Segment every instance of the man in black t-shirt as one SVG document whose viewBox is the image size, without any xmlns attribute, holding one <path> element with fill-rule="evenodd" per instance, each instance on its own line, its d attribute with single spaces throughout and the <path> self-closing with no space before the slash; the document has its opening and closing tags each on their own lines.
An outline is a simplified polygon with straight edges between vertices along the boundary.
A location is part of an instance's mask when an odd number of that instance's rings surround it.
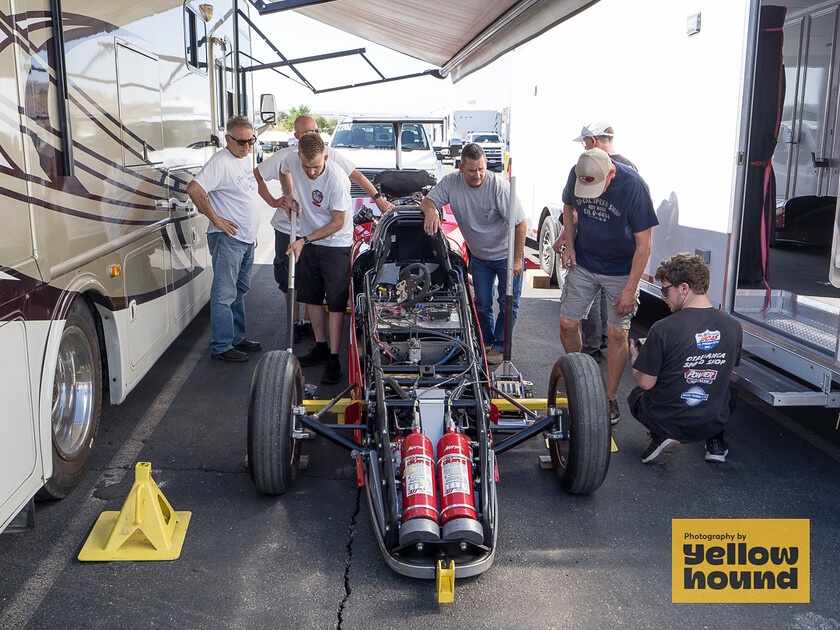
<svg viewBox="0 0 840 630">
<path fill-rule="evenodd" d="M 679 449 L 681 442 L 706 441 L 706 461 L 724 462 L 729 449 L 724 439 L 724 429 L 735 403 L 729 385 L 732 368 L 739 364 L 742 345 L 742 330 L 740 324 L 730 315 L 713 307 L 706 296 L 709 283 L 709 270 L 702 258 L 683 253 L 662 262 L 656 271 L 655 279 L 661 282 L 662 297 L 674 314 L 653 324 L 641 349 L 631 342 L 630 352 L 634 378 L 638 384 L 628 397 L 631 414 L 650 431 L 651 442 L 641 457 L 644 463 L 660 462 Z"/>
</svg>

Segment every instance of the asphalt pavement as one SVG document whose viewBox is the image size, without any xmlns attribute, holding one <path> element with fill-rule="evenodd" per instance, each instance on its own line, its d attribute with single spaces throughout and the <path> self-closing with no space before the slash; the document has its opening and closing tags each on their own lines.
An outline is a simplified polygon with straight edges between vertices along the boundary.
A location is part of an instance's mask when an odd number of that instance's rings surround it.
<svg viewBox="0 0 840 630">
<path fill-rule="evenodd" d="M 261 341 L 264 349 L 243 365 L 209 360 L 209 311 L 206 307 L 120 407 L 105 406 L 92 468 L 76 491 L 64 501 L 37 504 L 34 531 L 0 536 L 0 629 L 123 629 L 410 628 L 769 628 L 815 630 L 840 628 L 837 528 L 840 517 L 840 451 L 834 428 L 837 411 L 805 410 L 783 413 L 755 401 L 742 401 L 729 426 L 730 455 L 724 465 L 704 462 L 703 444 L 688 444 L 666 465 L 644 466 L 639 460 L 648 438 L 625 406 L 632 379 L 627 370 L 619 394 L 623 416 L 612 432 L 617 446 L 604 485 L 589 497 L 570 496 L 561 489 L 551 471 L 539 468 L 539 456 L 548 453 L 538 438 L 499 456 L 499 538 L 494 566 L 478 577 L 456 580 L 454 604 L 438 604 L 434 583 L 399 576 L 387 567 L 376 546 L 364 496 L 356 486 L 354 461 L 344 451 L 319 438 L 302 446 L 309 463 L 290 492 L 280 497 L 261 497 L 252 486 L 245 463 L 249 385 L 258 358 L 267 351 L 284 347 L 285 313 L 269 265 L 257 265 L 247 303 L 249 336 Z M 810 602 L 798 604 L 672 604 L 671 575 L 671 526 L 676 518 L 810 518 Z M 175 510 L 193 512 L 181 556 L 176 561 L 80 563 L 76 557 L 100 511 L 120 509 L 132 486 L 136 461 L 151 461 L 154 479 Z M 559 290 L 526 288 L 514 337 L 513 364 L 533 382 L 536 396 L 545 396 L 551 366 L 562 352 L 558 332 Z M 321 399 L 338 393 L 343 386 L 320 386 L 321 366 L 303 369 L 307 380 L 318 385 Z M 300 353 L 308 348 L 306 341 L 295 348 Z"/>
</svg>

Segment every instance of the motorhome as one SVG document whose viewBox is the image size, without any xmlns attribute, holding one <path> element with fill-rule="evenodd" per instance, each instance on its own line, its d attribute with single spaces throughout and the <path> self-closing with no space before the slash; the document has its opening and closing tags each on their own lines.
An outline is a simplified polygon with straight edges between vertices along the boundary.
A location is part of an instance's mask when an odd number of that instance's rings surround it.
<svg viewBox="0 0 840 630">
<path fill-rule="evenodd" d="M 658 296 L 653 274 L 660 261 L 678 252 L 698 253 L 708 260 L 712 276 L 709 298 L 741 321 L 747 355 L 734 378 L 772 405 L 840 406 L 840 287 L 840 240 L 838 236 L 837 191 L 840 174 L 839 104 L 840 50 L 838 43 L 839 2 L 795 0 L 783 4 L 760 0 L 639 1 L 601 0 L 514 51 L 510 146 L 518 193 L 529 215 L 529 236 L 539 242 L 543 269 L 558 276 L 551 244 L 559 233 L 563 186 L 583 147 L 573 141 L 587 122 L 606 121 L 614 127 L 616 150 L 634 162 L 649 186 L 659 222 L 653 230 L 653 251 L 643 277 L 642 289 Z"/>
<path fill-rule="evenodd" d="M 103 400 L 119 405 L 208 300 L 212 273 L 205 234 L 207 220 L 197 212 L 186 194 L 186 185 L 221 143 L 228 115 L 249 113 L 250 89 L 233 67 L 241 52 L 250 52 L 248 29 L 236 26 L 236 1 L 207 4 L 177 0 L 129 3 L 82 0 L 0 0 L 0 76 L 4 88 L 0 97 L 0 322 L 2 421 L 0 425 L 0 531 L 39 494 L 49 498 L 63 498 L 78 484 L 89 465 Z"/>
</svg>

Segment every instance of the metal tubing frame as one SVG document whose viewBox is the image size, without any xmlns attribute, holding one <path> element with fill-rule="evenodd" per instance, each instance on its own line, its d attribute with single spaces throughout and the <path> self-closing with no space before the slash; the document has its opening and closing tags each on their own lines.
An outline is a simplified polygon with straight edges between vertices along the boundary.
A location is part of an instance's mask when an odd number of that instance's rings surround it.
<svg viewBox="0 0 840 630">
<path fill-rule="evenodd" d="M 492 451 L 498 455 L 518 445 L 551 427 L 557 422 L 557 417 L 553 416 L 548 416 L 527 428 L 512 435 L 508 438 L 492 446 Z"/>
<path fill-rule="evenodd" d="M 373 450 L 347 438 L 331 428 L 318 422 L 315 418 L 303 415 L 299 417 L 299 421 L 302 425 L 328 440 L 350 451 L 356 451 L 364 456 L 369 456 Z"/>
</svg>

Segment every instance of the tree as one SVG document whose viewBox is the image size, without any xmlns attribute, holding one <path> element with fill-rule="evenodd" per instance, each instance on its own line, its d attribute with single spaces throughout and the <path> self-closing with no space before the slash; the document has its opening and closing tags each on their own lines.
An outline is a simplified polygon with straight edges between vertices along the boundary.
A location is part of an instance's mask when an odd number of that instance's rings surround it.
<svg viewBox="0 0 840 630">
<path fill-rule="evenodd" d="M 300 106 L 292 108 L 283 118 L 284 125 L 287 131 L 294 131 L 294 122 L 297 117 L 301 115 L 312 115 L 310 109 L 307 105 L 301 104 Z"/>
<path fill-rule="evenodd" d="M 308 115 L 313 117 L 319 130 L 327 133 L 331 135 L 338 123 L 338 120 L 334 118 L 327 119 L 322 114 L 314 114 L 309 106 L 302 104 L 297 107 L 293 107 L 288 113 L 284 111 L 279 113 L 279 119 L 283 124 L 286 131 L 294 131 L 294 122 L 297 117 L 301 115 Z"/>
<path fill-rule="evenodd" d="M 321 131 L 326 133 L 332 135 L 339 121 L 335 118 L 326 119 L 323 115 L 318 114 L 314 116 L 317 126 Z"/>
</svg>

